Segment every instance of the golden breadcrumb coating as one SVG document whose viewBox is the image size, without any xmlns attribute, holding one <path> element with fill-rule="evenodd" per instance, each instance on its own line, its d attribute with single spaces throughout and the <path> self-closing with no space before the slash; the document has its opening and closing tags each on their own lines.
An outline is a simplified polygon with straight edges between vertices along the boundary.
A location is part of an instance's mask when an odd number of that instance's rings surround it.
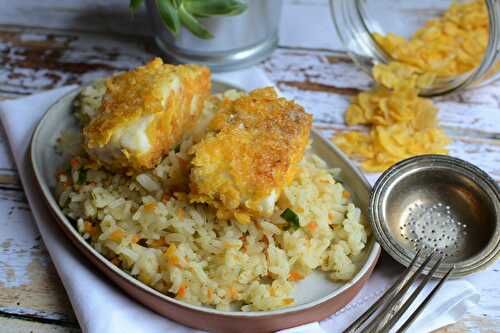
<svg viewBox="0 0 500 333">
<path fill-rule="evenodd" d="M 297 171 L 297 165 L 303 157 L 309 139 L 312 117 L 299 105 L 283 98 L 279 98 L 273 88 L 264 88 L 256 90 L 233 101 L 226 99 L 221 103 L 221 108 L 211 121 L 206 137 L 192 148 L 191 152 L 194 156 L 192 162 L 191 179 L 191 201 L 207 203 L 217 208 L 218 217 L 225 219 L 235 217 L 240 223 L 249 223 L 252 216 L 268 216 L 272 214 L 276 202 L 284 186 L 292 180 Z"/>
<path fill-rule="evenodd" d="M 211 86 L 209 68 L 195 65 L 184 65 L 178 66 L 163 64 L 162 59 L 156 58 L 147 64 L 125 73 L 109 78 L 106 82 L 106 91 L 98 113 L 83 130 L 85 147 L 91 157 L 112 171 L 140 171 L 153 168 L 167 151 L 175 147 L 184 133 L 193 127 L 203 108 L 204 102 L 210 93 Z"/>
</svg>

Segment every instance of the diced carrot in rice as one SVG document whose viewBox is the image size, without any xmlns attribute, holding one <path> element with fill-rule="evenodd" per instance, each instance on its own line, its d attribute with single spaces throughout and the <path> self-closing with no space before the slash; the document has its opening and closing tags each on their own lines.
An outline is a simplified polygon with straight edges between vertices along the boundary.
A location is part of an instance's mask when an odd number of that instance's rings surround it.
<svg viewBox="0 0 500 333">
<path fill-rule="evenodd" d="M 116 230 L 109 235 L 108 239 L 118 243 L 121 242 L 121 241 L 125 235 L 124 231 L 120 229 Z"/>
<path fill-rule="evenodd" d="M 154 248 L 160 247 L 165 245 L 165 242 L 163 237 L 160 237 L 160 239 L 154 240 L 150 240 L 147 244 Z"/>
<path fill-rule="evenodd" d="M 298 272 L 294 271 L 291 271 L 288 278 L 289 281 L 299 281 L 303 279 L 304 277 L 303 275 Z"/>
<path fill-rule="evenodd" d="M 186 291 L 187 286 L 182 285 L 179 289 L 176 295 L 176 299 L 177 298 L 181 299 L 185 297 Z"/>
<path fill-rule="evenodd" d="M 166 251 L 165 251 L 164 255 L 167 259 L 167 262 L 169 266 L 181 266 L 180 258 L 176 255 L 176 248 L 175 244 L 170 244 Z"/>
<path fill-rule="evenodd" d="M 74 169 L 78 168 L 79 164 L 79 161 L 76 159 L 71 159 L 70 162 L 71 167 Z"/>
<path fill-rule="evenodd" d="M 212 301 L 213 297 L 213 292 L 212 288 L 208 288 L 207 291 L 207 298 L 209 302 Z"/>
<path fill-rule="evenodd" d="M 316 222 L 309 222 L 311 223 L 307 224 L 307 228 L 309 231 L 313 232 L 317 229 L 318 225 Z"/>
<path fill-rule="evenodd" d="M 85 232 L 89 234 L 90 236 L 94 236 L 97 235 L 98 232 L 97 227 L 96 227 L 91 223 L 87 221 L 87 222 L 84 223 L 84 228 Z"/>
<path fill-rule="evenodd" d="M 166 256 L 169 257 L 173 256 L 176 252 L 176 248 L 175 244 L 170 244 L 168 248 L 165 253 Z"/>
<path fill-rule="evenodd" d="M 229 297 L 233 300 L 235 300 L 239 298 L 239 294 L 236 288 L 232 286 L 228 289 L 228 293 Z"/>
<path fill-rule="evenodd" d="M 180 266 L 180 261 L 179 257 L 178 257 L 174 255 L 174 256 L 168 258 L 168 265 L 171 266 Z"/>
<path fill-rule="evenodd" d="M 145 203 L 143 210 L 144 208 L 144 212 L 148 213 L 152 213 L 154 212 L 156 208 L 156 204 L 154 203 L 147 203 L 146 205 Z"/>
<path fill-rule="evenodd" d="M 329 222 L 332 223 L 335 221 L 335 214 L 334 214 L 331 212 L 328 213 Z"/>
<path fill-rule="evenodd" d="M 131 239 L 131 243 L 135 244 L 141 239 L 140 235 L 136 234 L 134 235 L 133 235 Z"/>
</svg>

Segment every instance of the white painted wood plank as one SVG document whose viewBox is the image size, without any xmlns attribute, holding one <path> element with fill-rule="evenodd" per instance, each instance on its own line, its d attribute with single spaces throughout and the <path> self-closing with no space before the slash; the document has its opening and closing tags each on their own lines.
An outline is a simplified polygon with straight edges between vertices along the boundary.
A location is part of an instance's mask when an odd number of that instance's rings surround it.
<svg viewBox="0 0 500 333">
<path fill-rule="evenodd" d="M 15 190 L 0 189 L 0 314 L 21 314 L 26 316 L 46 318 L 57 321 L 75 322 L 74 316 L 61 284 L 42 241 L 22 192 Z"/>
<path fill-rule="evenodd" d="M 4 129 L 2 125 L 0 125 L 0 175 L 16 175 L 12 172 L 15 168 L 15 167 L 10 150 L 7 139 Z M 0 178 L 0 185 L 2 182 Z"/>
<path fill-rule="evenodd" d="M 47 323 L 35 322 L 31 320 L 25 320 L 21 319 L 4 317 L 0 317 L 0 328 L 1 332 L 10 333 L 76 333 L 81 332 L 80 329 L 76 328 L 58 325 L 57 324 Z"/>
<path fill-rule="evenodd" d="M 150 59 L 153 55 L 144 51 L 148 44 L 139 39 L 132 40 L 113 36 L 102 37 L 91 34 L 59 33 L 52 31 L 33 31 L 19 34 L 19 30 L 3 30 L 0 36 L 0 50 L 3 50 L 3 65 L 0 69 L 0 93 L 29 94 L 34 92 L 75 83 L 86 83 L 98 77 L 105 76 L 117 71 L 122 71 L 139 65 Z"/>
</svg>

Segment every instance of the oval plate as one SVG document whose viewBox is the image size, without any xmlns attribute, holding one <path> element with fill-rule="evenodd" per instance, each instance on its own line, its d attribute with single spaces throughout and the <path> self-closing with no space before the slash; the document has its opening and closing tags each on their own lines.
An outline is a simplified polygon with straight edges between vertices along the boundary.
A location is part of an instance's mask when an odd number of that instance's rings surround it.
<svg viewBox="0 0 500 333">
<path fill-rule="evenodd" d="M 62 131 L 70 129 L 79 130 L 79 124 L 72 114 L 72 103 L 81 90 L 77 89 L 64 96 L 49 109 L 36 128 L 31 143 L 31 159 L 35 176 L 47 203 L 59 226 L 83 254 L 109 278 L 125 292 L 154 311 L 183 324 L 200 329 L 219 332 L 270 332 L 324 319 L 337 311 L 351 301 L 368 279 L 377 261 L 380 251 L 380 247 L 371 236 L 366 248 L 362 266 L 352 280 L 346 283 L 336 283 L 329 280 L 323 272 L 313 272 L 305 279 L 299 282 L 293 295 L 296 301 L 294 306 L 271 311 L 251 312 L 242 312 L 238 311 L 226 312 L 206 307 L 192 305 L 167 296 L 144 284 L 115 266 L 86 242 L 63 213 L 59 207 L 53 191 L 55 187 L 55 172 L 64 164 L 64 159 L 55 152 L 54 146 Z M 312 148 L 329 166 L 341 168 L 341 180 L 352 194 L 352 199 L 356 206 L 361 208 L 363 215 L 367 217 L 370 186 L 366 179 L 336 147 L 313 130 L 311 134 L 312 140 Z M 230 89 L 244 90 L 222 82 L 213 82 L 214 94 Z"/>
</svg>

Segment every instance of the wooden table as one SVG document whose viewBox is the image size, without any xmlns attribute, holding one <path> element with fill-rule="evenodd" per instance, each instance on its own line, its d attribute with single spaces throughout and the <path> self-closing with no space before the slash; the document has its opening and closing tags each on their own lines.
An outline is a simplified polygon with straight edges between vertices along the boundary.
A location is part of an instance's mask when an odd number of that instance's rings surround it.
<svg viewBox="0 0 500 333">
<path fill-rule="evenodd" d="M 125 0 L 73 0 L 69 1 L 45 0 L 4 1 L 0 1 L 0 99 L 14 98 L 73 83 L 85 83 L 95 78 L 140 65 L 158 52 L 150 35 L 147 18 L 143 10 L 131 18 Z M 71 307 L 34 224 L 13 164 L 3 129 L 0 132 L 0 332 L 79 332 L 79 328 Z M 285 4 L 281 22 L 282 28 L 280 45 L 271 58 L 259 65 L 283 92 L 305 106 L 315 117 L 315 125 L 327 135 L 344 128 L 343 113 L 352 95 L 369 86 L 370 79 L 355 68 L 350 60 L 337 50 L 342 48 L 335 36 L 326 0 L 287 0 Z M 435 99 L 440 111 L 440 121 L 454 138 L 449 154 L 472 162 L 487 171 L 496 180 L 500 182 L 500 82 L 461 94 Z M 439 332 L 500 332 L 500 284 L 478 287 L 482 293 L 481 308 L 465 317 L 461 322 L 443 329 Z M 309 18 L 313 24 L 296 24 L 305 18 Z M 490 270 L 500 277 L 498 264 Z M 378 175 L 368 175 L 372 182 Z"/>
</svg>

